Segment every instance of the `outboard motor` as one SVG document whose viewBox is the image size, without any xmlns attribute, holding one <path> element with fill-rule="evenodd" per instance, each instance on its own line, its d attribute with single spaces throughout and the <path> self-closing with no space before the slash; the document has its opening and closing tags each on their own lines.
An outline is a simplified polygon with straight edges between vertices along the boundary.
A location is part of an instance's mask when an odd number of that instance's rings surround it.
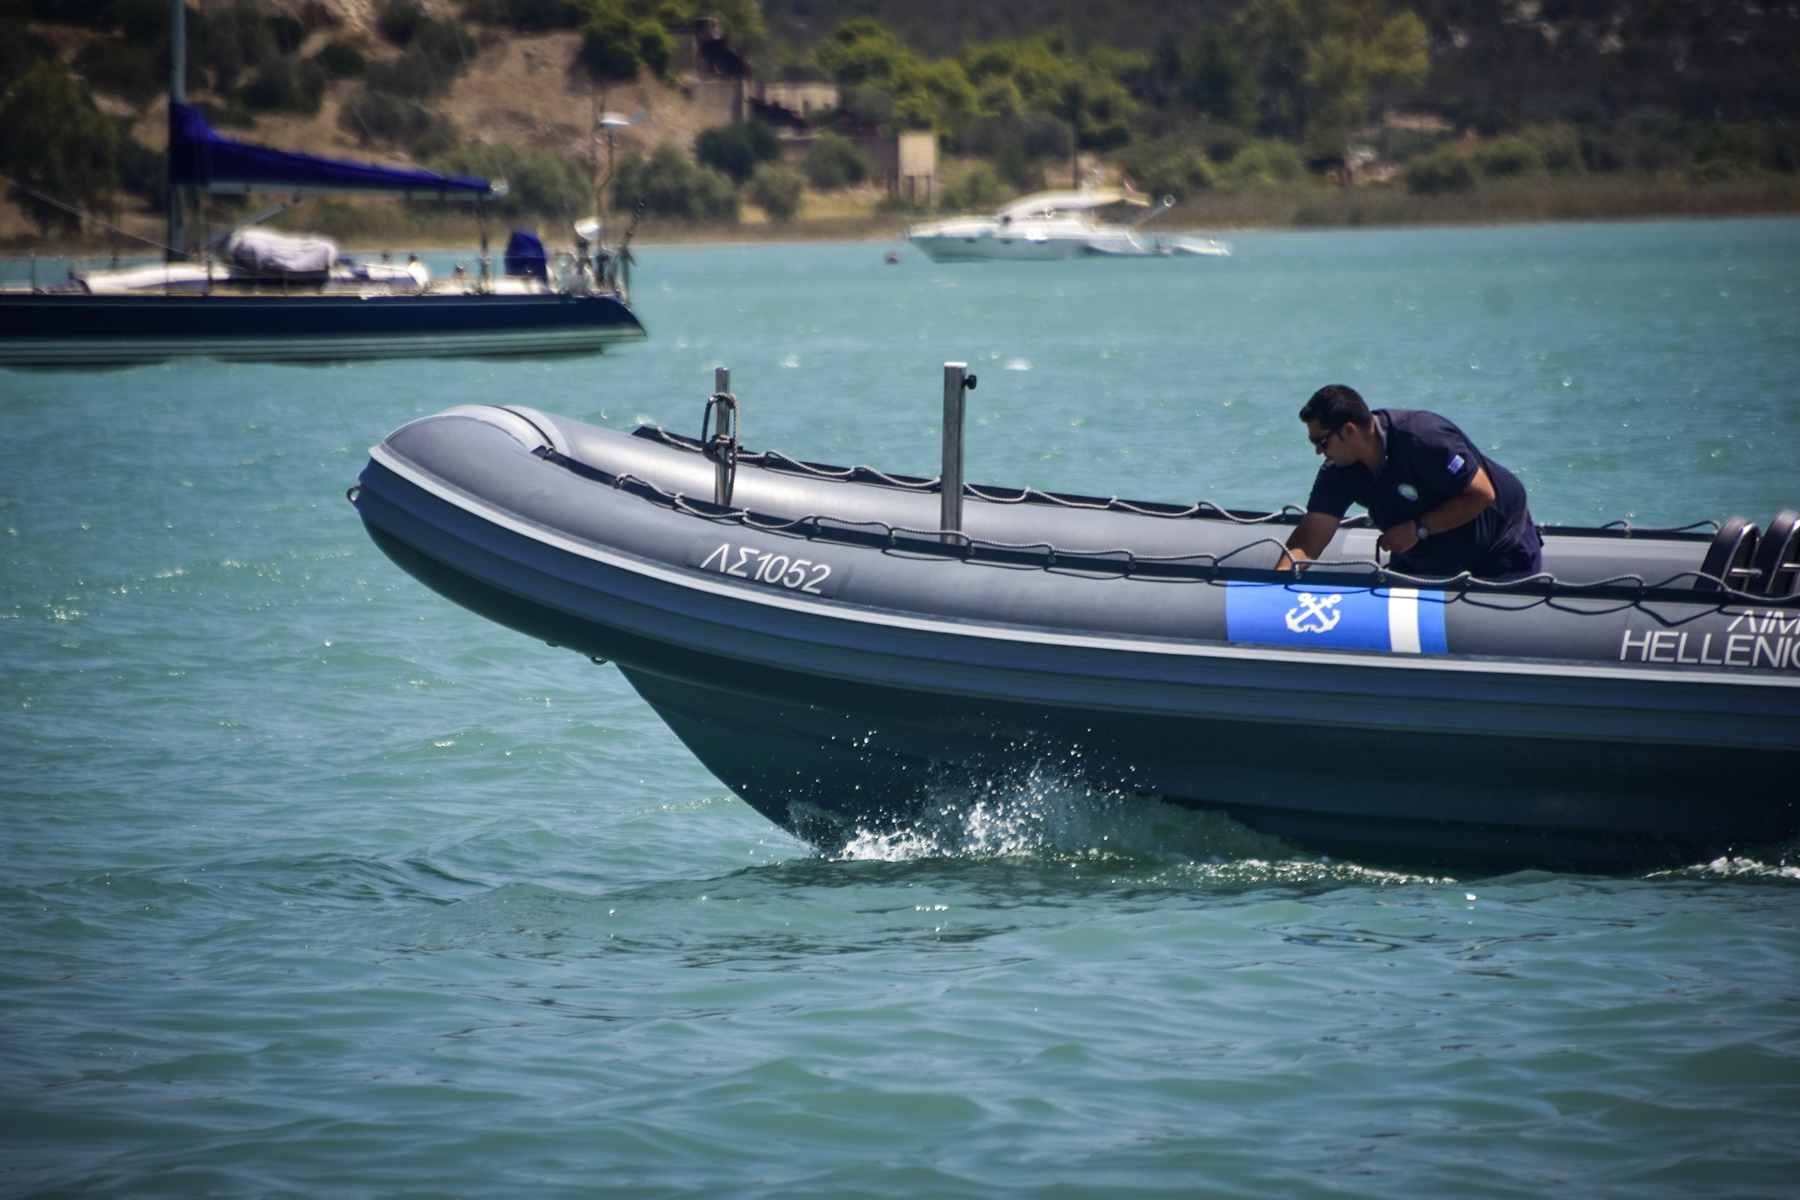
<svg viewBox="0 0 1800 1200">
<path fill-rule="evenodd" d="M 548 283 L 547 257 L 542 240 L 533 232 L 522 230 L 514 230 L 509 238 L 504 257 L 504 272 L 507 276 L 533 278 Z"/>
</svg>

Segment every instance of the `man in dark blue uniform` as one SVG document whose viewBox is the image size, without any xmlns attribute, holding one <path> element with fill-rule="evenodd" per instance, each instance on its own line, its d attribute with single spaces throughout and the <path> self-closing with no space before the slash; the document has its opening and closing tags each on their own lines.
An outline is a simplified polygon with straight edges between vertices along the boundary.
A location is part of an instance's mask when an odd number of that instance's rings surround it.
<svg viewBox="0 0 1800 1200">
<path fill-rule="evenodd" d="M 1318 471 L 1304 516 L 1286 543 L 1290 555 L 1281 564 L 1317 559 L 1331 541 L 1351 503 L 1366 507 L 1375 526 L 1382 530 L 1379 546 L 1393 555 L 1390 567 L 1411 576 L 1448 577 L 1464 572 L 1489 580 L 1517 579 L 1540 572 L 1542 542 L 1528 510 L 1525 488 L 1509 470 L 1482 454 L 1456 425 L 1431 411 L 1395 409 L 1371 411 L 1356 390 L 1335 383 L 1317 391 L 1299 413 L 1316 451 L 1327 460 Z"/>
</svg>

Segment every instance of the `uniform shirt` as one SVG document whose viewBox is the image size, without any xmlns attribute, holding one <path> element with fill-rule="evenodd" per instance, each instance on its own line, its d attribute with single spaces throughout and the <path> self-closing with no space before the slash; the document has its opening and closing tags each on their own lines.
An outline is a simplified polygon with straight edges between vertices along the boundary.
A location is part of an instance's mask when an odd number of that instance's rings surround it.
<svg viewBox="0 0 1800 1200">
<path fill-rule="evenodd" d="M 1353 503 L 1366 508 L 1374 525 L 1382 530 L 1414 522 L 1446 500 L 1465 491 L 1483 467 L 1496 492 L 1495 501 L 1475 519 L 1450 531 L 1436 532 L 1390 564 L 1398 571 L 1425 576 L 1451 576 L 1466 570 L 1485 579 L 1532 573 L 1540 560 L 1541 541 L 1530 518 L 1524 486 L 1509 470 L 1483 455 L 1454 423 L 1437 414 L 1422 410 L 1386 409 L 1373 412 L 1385 453 L 1381 469 L 1373 471 L 1359 463 L 1343 467 L 1328 461 L 1319 468 L 1306 509 L 1342 519 Z"/>
</svg>

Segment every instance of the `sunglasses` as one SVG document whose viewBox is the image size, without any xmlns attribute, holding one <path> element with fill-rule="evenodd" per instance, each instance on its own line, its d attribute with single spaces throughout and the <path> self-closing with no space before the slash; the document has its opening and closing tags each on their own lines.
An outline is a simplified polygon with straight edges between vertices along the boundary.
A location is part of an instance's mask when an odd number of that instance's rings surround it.
<svg viewBox="0 0 1800 1200">
<path fill-rule="evenodd" d="M 1309 440 L 1316 449 L 1322 451 L 1337 434 L 1341 432 L 1343 427 L 1339 426 L 1322 435 L 1315 437 L 1309 436 Z"/>
</svg>

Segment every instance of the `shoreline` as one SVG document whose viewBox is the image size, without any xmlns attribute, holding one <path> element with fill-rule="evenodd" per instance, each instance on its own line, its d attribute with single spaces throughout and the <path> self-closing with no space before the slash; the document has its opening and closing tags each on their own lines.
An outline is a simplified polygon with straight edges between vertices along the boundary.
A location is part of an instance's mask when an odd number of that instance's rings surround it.
<svg viewBox="0 0 1800 1200">
<path fill-rule="evenodd" d="M 1567 179 L 1525 178 L 1457 192 L 1421 196 L 1390 185 L 1349 188 L 1316 185 L 1202 194 L 1180 203 L 1154 224 L 1154 231 L 1214 236 L 1310 230 L 1456 227 L 1800 216 L 1800 176 L 1759 175 L 1702 184 L 1678 177 L 1621 174 Z M 910 222 L 939 214 L 831 215 L 772 223 L 753 210 L 748 218 L 734 223 L 654 221 L 633 240 L 639 248 L 852 242 L 904 244 Z M 331 238 L 351 254 L 381 253 L 400 245 L 415 253 L 479 253 L 479 238 L 450 231 L 464 221 L 392 207 L 353 209 L 336 204 L 325 212 L 301 213 L 292 221 L 269 226 Z M 125 232 L 42 238 L 19 236 L 0 242 L 0 258 L 22 261 L 34 258 L 156 258 L 163 218 L 143 210 L 126 217 Z M 504 238 L 498 231 L 490 240 L 490 254 L 502 254 Z"/>
</svg>

